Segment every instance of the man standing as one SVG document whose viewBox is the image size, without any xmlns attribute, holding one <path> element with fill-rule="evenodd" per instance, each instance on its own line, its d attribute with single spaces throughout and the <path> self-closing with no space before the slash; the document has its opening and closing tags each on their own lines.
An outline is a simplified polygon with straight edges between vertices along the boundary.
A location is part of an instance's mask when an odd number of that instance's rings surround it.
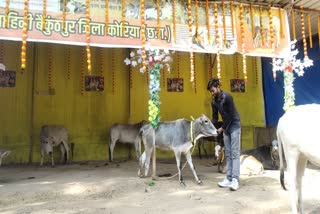
<svg viewBox="0 0 320 214">
<path fill-rule="evenodd" d="M 223 132 L 224 140 L 224 148 L 226 160 L 226 164 L 227 170 L 226 176 L 223 181 L 219 182 L 217 185 L 224 188 L 229 187 L 233 192 L 239 189 L 240 162 L 240 143 L 241 129 L 240 118 L 232 97 L 230 93 L 221 90 L 220 86 L 221 86 L 219 78 L 213 78 L 208 82 L 207 89 L 212 95 L 212 122 L 216 127 L 218 120 L 218 112 L 222 117 L 223 123 L 222 127 L 218 129 L 218 135 Z"/>
</svg>

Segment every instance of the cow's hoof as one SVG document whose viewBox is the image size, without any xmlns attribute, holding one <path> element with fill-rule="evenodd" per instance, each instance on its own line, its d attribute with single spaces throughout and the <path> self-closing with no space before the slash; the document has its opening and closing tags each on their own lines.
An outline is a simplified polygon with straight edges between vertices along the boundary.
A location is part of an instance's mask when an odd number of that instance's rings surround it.
<svg viewBox="0 0 320 214">
<path fill-rule="evenodd" d="M 181 187 L 185 187 L 186 186 L 184 182 L 185 181 L 180 181 L 180 185 Z"/>
<path fill-rule="evenodd" d="M 203 183 L 200 179 L 199 181 L 197 181 L 198 186 L 199 185 L 203 185 Z"/>
<path fill-rule="evenodd" d="M 157 180 L 157 176 L 152 176 L 152 180 Z"/>
</svg>

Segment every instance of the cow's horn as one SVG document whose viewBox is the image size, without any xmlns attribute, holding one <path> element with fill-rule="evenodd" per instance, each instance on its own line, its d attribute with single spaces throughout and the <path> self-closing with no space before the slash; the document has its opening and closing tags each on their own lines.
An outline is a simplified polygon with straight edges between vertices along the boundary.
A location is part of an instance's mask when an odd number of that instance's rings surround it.
<svg viewBox="0 0 320 214">
<path fill-rule="evenodd" d="M 193 122 L 195 120 L 193 116 L 192 115 L 190 116 L 192 120 Z"/>
</svg>

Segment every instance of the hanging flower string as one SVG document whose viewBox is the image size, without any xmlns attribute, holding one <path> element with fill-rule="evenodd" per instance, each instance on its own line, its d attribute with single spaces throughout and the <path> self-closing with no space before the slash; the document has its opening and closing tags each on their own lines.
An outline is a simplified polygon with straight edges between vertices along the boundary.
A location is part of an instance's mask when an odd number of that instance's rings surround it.
<svg viewBox="0 0 320 214">
<path fill-rule="evenodd" d="M 71 76 L 71 48 L 69 45 L 67 48 L 67 79 L 70 80 Z"/>
<path fill-rule="evenodd" d="M 177 77 L 180 78 L 180 56 L 179 52 L 176 53 L 177 59 L 176 58 L 177 71 Z"/>
<path fill-rule="evenodd" d="M 121 32 L 122 34 L 120 35 L 124 36 L 125 30 L 125 0 L 122 0 L 121 3 L 121 10 L 122 24 Z"/>
<path fill-rule="evenodd" d="M 244 9 L 242 4 L 240 4 L 240 20 L 241 36 L 241 51 L 242 53 L 243 67 L 244 81 L 247 82 L 246 60 L 245 49 L 245 38 L 244 21 Z"/>
<path fill-rule="evenodd" d="M 312 38 L 312 34 L 311 23 L 310 15 L 307 16 L 308 22 L 308 26 L 309 40 L 310 48 L 313 48 Z"/>
<path fill-rule="evenodd" d="M 238 56 L 239 55 L 235 54 L 235 67 L 236 75 L 236 79 L 239 79 L 239 65 Z"/>
<path fill-rule="evenodd" d="M 91 66 L 91 58 L 90 41 L 90 0 L 86 0 L 86 45 L 87 61 L 87 67 L 89 75 L 91 74 L 92 67 Z"/>
<path fill-rule="evenodd" d="M 82 46 L 81 48 L 81 76 L 80 80 L 81 88 L 80 86 L 81 90 L 81 95 L 84 95 L 85 89 L 85 62 L 84 62 L 86 57 L 85 56 L 85 51 L 86 51 Z"/>
<path fill-rule="evenodd" d="M 230 1 L 230 13 L 231 19 L 232 33 L 232 37 L 236 36 L 235 35 L 234 30 L 235 32 L 234 27 L 234 17 L 233 16 L 234 12 L 234 8 L 233 3 L 234 2 Z"/>
<path fill-rule="evenodd" d="M 294 10 L 292 7 L 291 14 L 291 19 L 292 25 L 293 39 L 296 40 L 296 34 L 295 21 L 295 17 Z"/>
<path fill-rule="evenodd" d="M 209 11 L 210 7 L 209 9 L 209 0 L 206 0 L 206 18 L 207 30 L 208 34 L 207 32 L 208 40 L 208 44 L 211 44 L 210 39 L 210 24 Z"/>
<path fill-rule="evenodd" d="M 48 58 L 48 85 L 49 91 L 53 89 L 52 84 L 52 79 L 53 63 L 53 48 L 51 44 L 48 44 L 48 52 L 47 50 Z"/>
<path fill-rule="evenodd" d="M 254 38 L 255 31 L 254 18 L 254 12 L 253 5 L 254 4 L 250 3 L 250 12 L 251 26 L 252 34 L 252 38 Z"/>
<path fill-rule="evenodd" d="M 253 68 L 255 72 L 255 82 L 257 86 L 258 84 L 258 68 L 257 61 L 257 57 L 253 57 Z"/>
<path fill-rule="evenodd" d="M 194 61 L 193 63 L 194 58 L 193 56 L 194 54 L 192 50 L 193 47 L 192 42 L 192 36 L 193 38 L 192 31 L 192 15 L 191 4 L 191 0 L 188 0 L 188 18 L 189 34 L 189 40 L 191 52 L 190 53 L 190 81 L 193 82 L 194 80 Z"/>
<path fill-rule="evenodd" d="M 301 26 L 302 36 L 303 43 L 304 57 L 308 57 L 307 54 L 307 46 L 305 32 L 305 26 L 304 19 L 304 15 L 302 12 L 300 15 Z M 303 9 L 303 7 L 300 8 Z"/>
<path fill-rule="evenodd" d="M 207 65 L 208 77 L 209 81 L 212 77 L 211 62 L 212 64 L 212 56 L 209 52 L 207 55 Z"/>
<path fill-rule="evenodd" d="M 105 20 L 106 32 L 106 36 L 108 36 L 108 29 L 109 15 L 109 0 L 105 0 Z"/>
<path fill-rule="evenodd" d="M 259 6 L 259 10 L 260 24 L 260 32 L 262 43 L 263 48 L 265 45 L 264 29 L 263 22 L 263 15 L 262 17 L 263 13 L 262 6 Z"/>
<path fill-rule="evenodd" d="M 98 52 L 100 61 L 99 65 L 100 63 L 100 77 L 103 77 L 104 75 L 104 63 L 103 52 L 103 48 L 98 48 Z"/>
<path fill-rule="evenodd" d="M 150 78 L 149 87 L 150 98 L 148 102 L 148 112 L 149 116 L 148 119 L 153 127 L 157 127 L 157 126 L 160 121 L 160 99 L 159 95 L 160 87 L 160 71 L 164 66 L 170 72 L 170 66 L 169 62 L 172 61 L 169 50 L 152 49 L 148 47 L 146 51 L 146 64 Z M 138 64 L 142 64 L 142 51 L 143 50 L 139 49 L 135 52 L 131 51 L 130 55 L 130 59 L 126 58 L 124 61 L 126 65 L 130 65 L 135 66 Z M 143 67 L 140 70 L 141 73 L 144 73 Z"/>
<path fill-rule="evenodd" d="M 199 30 L 199 19 L 198 6 L 198 2 L 199 4 L 198 0 L 195 0 L 195 15 L 196 29 L 196 37 L 199 37 L 198 32 L 199 34 L 198 28 Z"/>
<path fill-rule="evenodd" d="M 274 65 L 275 63 L 275 49 L 274 36 L 273 23 L 273 19 L 271 7 L 269 4 L 268 8 L 269 20 L 269 25 L 270 39 L 272 52 L 273 56 L 272 57 L 272 64 Z M 275 81 L 276 79 L 276 71 L 273 65 L 272 72 L 273 70 L 273 77 Z"/>
<path fill-rule="evenodd" d="M 220 40 L 219 33 L 218 16 L 218 7 L 216 3 L 214 3 L 214 16 L 215 22 L 214 20 L 215 24 L 215 39 L 217 51 L 217 58 L 216 56 L 217 64 L 217 78 L 220 79 L 221 79 L 221 72 L 220 55 Z"/>
<path fill-rule="evenodd" d="M 193 57 L 194 69 L 194 80 L 193 84 L 194 88 L 194 92 L 197 93 L 197 90 L 196 79 L 197 81 L 196 76 L 196 56 L 194 53 Z"/>
<path fill-rule="evenodd" d="M 291 50 L 289 54 L 286 54 L 286 57 L 282 59 L 277 59 L 275 62 L 274 66 L 277 71 L 283 71 L 284 73 L 284 89 L 285 93 L 284 98 L 284 104 L 283 109 L 286 111 L 295 105 L 295 95 L 293 85 L 294 77 L 294 73 L 295 73 L 299 76 L 303 76 L 304 74 L 304 69 L 309 67 L 313 65 L 313 61 L 311 60 L 307 57 L 306 56 L 302 62 L 301 60 L 296 58 L 297 54 L 298 56 L 298 51 L 299 50 L 295 49 L 296 40 L 295 40 L 291 42 Z"/>
<path fill-rule="evenodd" d="M 226 25 L 226 21 L 225 6 L 224 1 L 222 1 L 222 7 L 223 23 L 223 31 L 224 35 L 223 40 L 223 44 L 226 45 L 227 41 Z"/>
<path fill-rule="evenodd" d="M 21 68 L 23 72 L 26 67 L 26 61 L 27 41 L 28 25 L 28 4 L 29 0 L 24 0 L 24 16 L 23 23 L 22 38 L 21 55 Z"/>
<path fill-rule="evenodd" d="M 175 44 L 176 42 L 176 21 L 175 6 L 175 0 L 172 0 L 172 11 L 173 27 L 173 40 Z M 158 38 L 160 38 L 159 35 Z"/>
<path fill-rule="evenodd" d="M 4 22 L 5 28 L 8 28 L 8 22 L 9 10 L 10 0 L 6 0 L 5 5 L 5 18 Z"/>
<path fill-rule="evenodd" d="M 160 8 L 161 10 L 160 5 L 160 0 L 157 0 L 156 4 L 157 2 L 157 38 L 160 39 Z M 172 7 L 174 7 L 173 5 L 172 3 Z M 174 14 L 174 9 L 173 12 Z"/>
<path fill-rule="evenodd" d="M 46 23 L 47 9 L 47 0 L 43 0 L 43 7 L 42 22 L 42 30 L 44 31 L 46 27 Z"/>
<path fill-rule="evenodd" d="M 146 43 L 145 26 L 145 1 L 143 0 L 141 0 L 140 5 L 141 9 L 140 7 L 141 26 L 141 34 L 142 46 L 141 50 L 142 64 L 142 69 L 144 73 L 147 72 L 146 61 L 146 49 L 145 51 L 146 45 L 145 47 Z"/>
<path fill-rule="evenodd" d="M 115 50 L 116 49 L 112 48 L 111 53 L 112 54 L 111 59 L 111 66 L 112 72 L 111 70 L 112 80 L 112 93 L 114 96 L 115 90 L 115 62 L 116 64 Z"/>
<path fill-rule="evenodd" d="M 62 30 L 65 31 L 66 21 L 66 0 L 63 0 L 62 5 Z"/>
</svg>

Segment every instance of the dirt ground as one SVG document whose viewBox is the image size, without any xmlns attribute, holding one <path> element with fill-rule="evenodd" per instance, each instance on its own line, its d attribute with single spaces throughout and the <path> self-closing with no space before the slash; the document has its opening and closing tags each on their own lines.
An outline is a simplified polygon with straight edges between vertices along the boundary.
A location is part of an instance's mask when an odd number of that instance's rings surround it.
<svg viewBox="0 0 320 214">
<path fill-rule="evenodd" d="M 236 192 L 232 192 L 228 189 L 219 188 L 216 183 L 224 178 L 224 174 L 217 173 L 217 169 L 208 159 L 200 160 L 194 157 L 194 161 L 199 177 L 204 182 L 202 186 L 197 185 L 188 165 L 183 172 L 186 186 L 181 188 L 177 177 L 170 179 L 163 178 L 153 181 L 149 178 L 138 178 L 137 173 L 137 161 L 127 161 L 115 163 L 97 162 L 85 162 L 66 165 L 57 165 L 54 169 L 49 166 L 40 167 L 35 165 L 29 166 L 5 165 L 0 168 L 0 213 L 5 214 L 25 213 L 42 214 L 65 213 L 90 213 L 101 214 L 136 213 L 145 214 L 168 213 L 182 214 L 221 213 L 229 213 L 233 214 L 240 213 L 290 213 L 289 193 L 281 189 L 279 181 L 279 171 L 267 171 L 261 176 L 241 176 L 241 188 Z M 303 184 L 303 202 L 306 213 L 320 213 L 320 170 L 307 169 Z M 177 172 L 175 160 L 157 160 L 157 175 L 168 173 L 173 175 Z"/>
</svg>

